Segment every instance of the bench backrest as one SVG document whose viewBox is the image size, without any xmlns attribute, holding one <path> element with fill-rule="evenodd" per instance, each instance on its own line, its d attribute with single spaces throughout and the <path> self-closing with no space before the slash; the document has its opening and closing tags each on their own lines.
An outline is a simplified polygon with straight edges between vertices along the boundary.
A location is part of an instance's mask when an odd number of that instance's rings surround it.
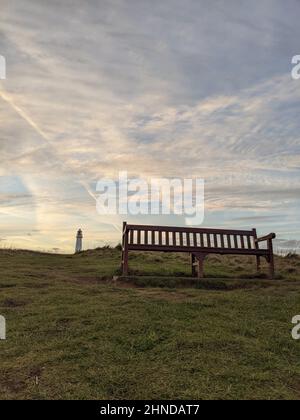
<svg viewBox="0 0 300 420">
<path fill-rule="evenodd" d="M 258 237 L 255 229 L 249 230 L 237 230 L 217 229 L 203 228 L 181 227 L 143 225 L 131 225 L 124 222 L 123 227 L 123 242 L 129 249 L 140 250 L 159 250 L 170 251 L 174 250 L 194 248 L 198 247 L 212 249 L 229 249 L 256 249 L 255 239 Z"/>
</svg>

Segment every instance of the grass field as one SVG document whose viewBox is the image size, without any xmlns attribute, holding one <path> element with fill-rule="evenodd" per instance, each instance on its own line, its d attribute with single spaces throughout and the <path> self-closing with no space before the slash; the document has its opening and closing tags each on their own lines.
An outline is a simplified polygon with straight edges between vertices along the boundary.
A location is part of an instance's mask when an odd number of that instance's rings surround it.
<svg viewBox="0 0 300 420">
<path fill-rule="evenodd" d="M 119 269 L 120 252 L 115 249 L 100 249 L 71 256 L 7 250 L 0 251 L 0 314 L 5 316 L 7 321 L 7 340 L 0 342 L 0 399 L 7 399 L 155 399 L 300 399 L 300 342 L 291 339 L 292 317 L 300 313 L 300 258 L 296 256 L 276 257 L 277 279 L 271 282 L 262 276 L 256 279 L 254 258 L 226 257 L 210 257 L 206 264 L 206 279 L 200 282 L 188 278 L 190 269 L 187 257 L 183 255 L 140 254 L 132 255 L 130 263 L 132 277 L 122 280 L 111 280 Z"/>
</svg>

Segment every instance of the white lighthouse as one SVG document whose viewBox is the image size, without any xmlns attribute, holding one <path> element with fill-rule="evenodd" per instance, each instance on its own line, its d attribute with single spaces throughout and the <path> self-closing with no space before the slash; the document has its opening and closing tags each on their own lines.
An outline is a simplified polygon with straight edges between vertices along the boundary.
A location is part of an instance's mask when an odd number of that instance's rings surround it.
<svg viewBox="0 0 300 420">
<path fill-rule="evenodd" d="M 82 231 L 80 228 L 77 233 L 76 240 L 75 253 L 81 252 L 82 250 L 82 242 L 83 236 Z"/>
</svg>

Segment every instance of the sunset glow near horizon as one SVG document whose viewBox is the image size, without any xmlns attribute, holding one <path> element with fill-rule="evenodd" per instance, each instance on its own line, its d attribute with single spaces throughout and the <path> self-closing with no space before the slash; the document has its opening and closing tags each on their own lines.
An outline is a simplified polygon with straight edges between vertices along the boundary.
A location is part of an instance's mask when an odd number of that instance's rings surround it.
<svg viewBox="0 0 300 420">
<path fill-rule="evenodd" d="M 257 228 L 259 234 L 277 232 L 277 246 L 294 250 L 300 249 L 300 81 L 292 78 L 292 57 L 300 53 L 300 3 L 296 1 L 265 0 L 250 2 L 220 1 L 188 0 L 184 3 L 176 0 L 157 1 L 135 0 L 128 2 L 117 0 L 47 2 L 39 0 L 10 2 L 1 0 L 0 33 L 0 53 L 6 60 L 6 80 L 0 80 L 1 163 L 0 168 L 0 246 L 73 253 L 77 228 L 82 228 L 84 249 L 119 243 L 122 220 L 146 223 L 181 225 L 183 219 L 170 216 L 152 217 L 105 216 L 97 213 L 95 199 L 97 181 L 103 177 L 117 179 L 120 171 L 127 171 L 130 176 L 149 180 L 154 177 L 175 178 L 202 178 L 205 182 L 205 212 L 204 227 Z"/>
</svg>

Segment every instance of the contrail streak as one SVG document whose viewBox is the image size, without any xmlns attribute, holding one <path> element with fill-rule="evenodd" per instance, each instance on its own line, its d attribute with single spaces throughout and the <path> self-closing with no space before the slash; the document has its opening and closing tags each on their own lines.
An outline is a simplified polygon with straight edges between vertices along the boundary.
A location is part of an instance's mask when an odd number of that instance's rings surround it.
<svg viewBox="0 0 300 420">
<path fill-rule="evenodd" d="M 61 163 L 64 168 L 67 166 L 70 171 L 74 174 L 77 172 L 72 167 L 64 162 L 58 157 L 55 149 L 50 140 L 48 136 L 38 125 L 24 110 L 20 108 L 8 94 L 1 89 L 0 92 L 0 97 L 13 108 L 18 115 L 24 120 L 42 137 L 49 147 L 53 150 L 57 160 Z M 98 199 L 85 181 L 79 179 L 79 183 L 81 184 L 91 198 L 92 197 L 95 201 Z M 118 225 L 114 224 L 115 223 L 110 223 L 117 231 L 122 232 Z"/>
<path fill-rule="evenodd" d="M 51 146 L 52 146 L 47 135 L 40 128 L 27 114 L 26 112 L 22 110 L 19 106 L 14 103 L 13 99 L 6 94 L 3 90 L 0 90 L 0 97 L 6 102 L 24 119 L 37 133 L 41 135 L 46 142 Z"/>
<path fill-rule="evenodd" d="M 0 164 L 14 161 L 18 160 L 36 153 L 37 152 L 44 149 L 45 148 L 49 146 L 46 144 L 41 146 L 40 146 L 23 153 L 20 154 L 13 157 L 8 158 L 6 159 L 2 159 L 0 162 Z"/>
</svg>

